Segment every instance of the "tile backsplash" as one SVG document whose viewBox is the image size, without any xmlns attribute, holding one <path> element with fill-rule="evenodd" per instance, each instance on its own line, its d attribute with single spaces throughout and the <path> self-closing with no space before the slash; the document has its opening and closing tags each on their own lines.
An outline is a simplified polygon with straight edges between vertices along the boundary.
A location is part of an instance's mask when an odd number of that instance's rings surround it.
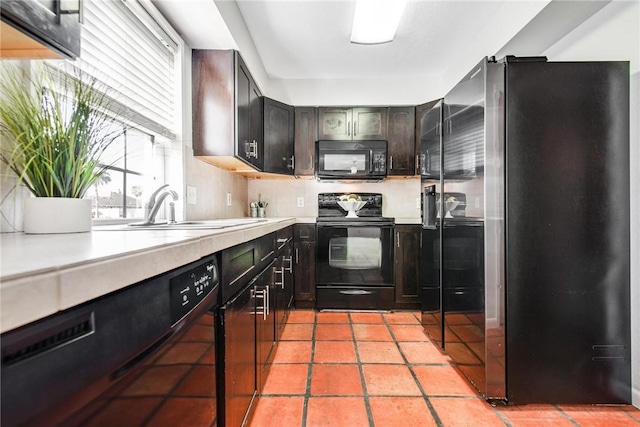
<svg viewBox="0 0 640 427">
<path fill-rule="evenodd" d="M 362 182 L 355 183 L 341 182 L 320 182 L 314 179 L 248 179 L 248 201 L 257 201 L 260 193 L 262 201 L 268 202 L 266 217 L 281 217 L 285 216 L 304 217 L 317 217 L 317 197 L 319 193 L 332 192 L 375 192 L 383 194 L 383 215 L 387 217 L 410 219 L 420 219 L 420 210 L 416 199 L 420 197 L 420 177 L 401 179 L 387 179 L 381 182 L 370 183 Z M 304 198 L 304 207 L 298 207 L 298 198 Z"/>
</svg>

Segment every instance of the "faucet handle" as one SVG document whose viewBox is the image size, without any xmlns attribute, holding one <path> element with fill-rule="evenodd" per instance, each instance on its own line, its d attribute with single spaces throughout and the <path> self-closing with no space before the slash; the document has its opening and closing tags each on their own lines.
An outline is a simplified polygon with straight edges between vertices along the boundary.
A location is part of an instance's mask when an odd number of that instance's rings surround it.
<svg viewBox="0 0 640 427">
<path fill-rule="evenodd" d="M 154 191 L 149 197 L 146 203 L 146 207 L 148 208 L 152 208 L 155 203 L 156 196 L 165 188 L 166 188 L 170 185 L 168 184 L 164 184 Z"/>
</svg>

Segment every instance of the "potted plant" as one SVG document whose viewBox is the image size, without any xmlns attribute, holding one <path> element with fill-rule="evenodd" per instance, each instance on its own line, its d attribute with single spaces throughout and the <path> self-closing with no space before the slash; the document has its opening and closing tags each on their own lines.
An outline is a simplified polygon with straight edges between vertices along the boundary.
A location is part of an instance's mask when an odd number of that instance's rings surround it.
<svg viewBox="0 0 640 427">
<path fill-rule="evenodd" d="M 79 71 L 67 73 L 45 65 L 22 68 L 7 66 L 0 81 L 0 159 L 17 175 L 18 179 L 36 198 L 25 198 L 24 213 L 24 232 L 29 233 L 55 233 L 91 231 L 91 199 L 82 199 L 88 190 L 105 172 L 106 166 L 102 159 L 106 149 L 123 131 L 122 125 L 117 123 L 117 114 L 111 114 L 113 102 L 106 94 L 105 87 L 96 78 Z"/>
</svg>

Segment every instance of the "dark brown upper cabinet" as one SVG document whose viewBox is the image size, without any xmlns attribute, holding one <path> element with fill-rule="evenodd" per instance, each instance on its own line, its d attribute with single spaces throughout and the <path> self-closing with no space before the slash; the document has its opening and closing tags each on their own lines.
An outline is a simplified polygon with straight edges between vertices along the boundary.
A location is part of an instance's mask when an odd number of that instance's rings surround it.
<svg viewBox="0 0 640 427">
<path fill-rule="evenodd" d="M 426 178 L 436 179 L 440 179 L 440 140 L 442 133 L 441 100 L 439 99 L 416 106 L 415 131 L 415 148 L 418 161 L 416 166 L 418 174 Z"/>
<path fill-rule="evenodd" d="M 295 156 L 295 169 L 294 174 L 297 176 L 313 176 L 315 173 L 315 144 L 318 139 L 317 134 L 318 134 L 317 119 L 318 109 L 314 107 L 295 107 L 295 138 L 294 142 L 295 146 L 294 150 Z"/>
<path fill-rule="evenodd" d="M 416 175 L 416 169 L 415 132 L 415 109 L 412 105 L 405 107 L 389 107 L 388 114 L 388 126 L 387 130 L 388 150 L 388 175 L 403 176 Z"/>
<path fill-rule="evenodd" d="M 264 129 L 263 134 L 264 138 L 264 161 L 263 170 L 266 172 L 290 175 L 294 175 L 294 107 L 263 96 L 263 104 L 264 118 L 263 116 Z"/>
<path fill-rule="evenodd" d="M 1 0 L 0 5 L 0 57 L 5 58 L 28 59 L 36 59 L 63 58 L 74 59 L 80 55 L 81 49 L 81 26 L 80 17 L 82 6 L 82 1 L 78 2 L 79 12 L 64 13 L 59 10 L 61 2 L 50 0 Z"/>
<path fill-rule="evenodd" d="M 387 133 L 387 107 L 320 107 L 318 110 L 318 140 L 382 140 L 386 139 Z"/>
<path fill-rule="evenodd" d="M 193 123 L 193 147 L 195 156 L 207 158 L 214 163 L 225 163 L 213 161 L 215 157 L 229 158 L 234 157 L 259 170 L 264 167 L 263 114 L 263 102 L 261 93 L 239 53 L 233 50 L 193 50 L 192 57 Z"/>
</svg>

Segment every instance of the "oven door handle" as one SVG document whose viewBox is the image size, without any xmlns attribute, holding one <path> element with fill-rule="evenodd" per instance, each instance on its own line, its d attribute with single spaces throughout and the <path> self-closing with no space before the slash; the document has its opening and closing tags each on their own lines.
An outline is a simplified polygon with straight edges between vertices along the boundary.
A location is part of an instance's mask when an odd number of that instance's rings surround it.
<svg viewBox="0 0 640 427">
<path fill-rule="evenodd" d="M 345 290 L 339 291 L 340 294 L 349 295 L 368 295 L 372 293 L 372 292 L 364 290 L 358 289 L 360 290 Z"/>
</svg>

